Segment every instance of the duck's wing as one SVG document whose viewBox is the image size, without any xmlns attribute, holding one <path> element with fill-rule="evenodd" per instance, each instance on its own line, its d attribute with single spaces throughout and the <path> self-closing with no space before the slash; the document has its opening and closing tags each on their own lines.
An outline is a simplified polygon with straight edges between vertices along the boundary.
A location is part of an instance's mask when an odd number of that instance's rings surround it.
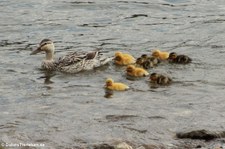
<svg viewBox="0 0 225 149">
<path fill-rule="evenodd" d="M 62 66 L 67 66 L 75 64 L 84 60 L 89 60 L 94 59 L 98 54 L 99 56 L 99 52 L 97 51 L 91 51 L 89 52 L 74 52 L 68 53 L 68 54 L 64 56 L 59 58 L 57 62 L 56 62 L 59 67 Z"/>
<path fill-rule="evenodd" d="M 99 67 L 106 64 L 111 61 L 112 61 L 112 58 L 106 57 L 98 49 L 94 51 L 84 52 L 76 52 L 70 53 L 58 59 L 58 60 L 56 63 L 57 70 L 64 72 L 72 73 L 76 73 L 81 71 L 84 70 L 90 70 L 94 68 Z"/>
</svg>

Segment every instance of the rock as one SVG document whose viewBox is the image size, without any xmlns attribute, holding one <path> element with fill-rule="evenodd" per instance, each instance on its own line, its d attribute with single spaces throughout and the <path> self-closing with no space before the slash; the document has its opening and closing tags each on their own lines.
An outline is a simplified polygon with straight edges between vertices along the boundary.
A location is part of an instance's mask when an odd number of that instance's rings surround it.
<svg viewBox="0 0 225 149">
<path fill-rule="evenodd" d="M 92 148 L 95 149 L 115 149 L 115 147 L 108 144 L 99 144 L 101 145 L 96 145 Z"/>
<path fill-rule="evenodd" d="M 136 149 L 164 149 L 166 148 L 160 145 L 155 145 L 151 144 L 147 145 L 145 144 Z"/>
<path fill-rule="evenodd" d="M 132 147 L 125 142 L 121 142 L 123 143 L 118 143 L 120 144 L 116 145 L 115 149 L 134 149 Z"/>
<path fill-rule="evenodd" d="M 189 132 L 181 132 L 176 134 L 177 138 L 184 139 L 182 138 L 196 139 L 200 139 L 208 141 L 216 138 L 220 138 L 225 137 L 225 131 L 219 132 L 219 133 L 208 131 L 203 129 L 201 130 L 197 130 Z"/>
</svg>

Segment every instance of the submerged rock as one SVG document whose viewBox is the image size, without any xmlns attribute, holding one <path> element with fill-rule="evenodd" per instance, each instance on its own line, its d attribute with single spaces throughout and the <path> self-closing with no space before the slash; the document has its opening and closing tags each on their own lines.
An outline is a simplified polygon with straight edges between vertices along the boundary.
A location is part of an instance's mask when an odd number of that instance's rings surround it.
<svg viewBox="0 0 225 149">
<path fill-rule="evenodd" d="M 196 130 L 189 132 L 180 132 L 176 134 L 177 138 L 183 139 L 185 138 L 194 139 L 198 139 L 207 140 L 205 141 L 211 140 L 217 138 L 221 138 L 225 137 L 225 131 L 219 132 L 218 133 L 209 131 L 203 129 L 201 130 Z"/>
<path fill-rule="evenodd" d="M 111 145 L 107 144 L 99 144 L 101 145 L 96 145 L 92 148 L 95 149 L 115 149 L 115 147 Z"/>
</svg>

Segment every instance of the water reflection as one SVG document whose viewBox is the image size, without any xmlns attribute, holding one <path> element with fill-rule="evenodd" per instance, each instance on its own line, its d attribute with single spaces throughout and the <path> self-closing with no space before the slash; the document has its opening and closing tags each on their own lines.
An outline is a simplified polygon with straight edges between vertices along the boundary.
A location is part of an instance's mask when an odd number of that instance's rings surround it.
<svg viewBox="0 0 225 149">
<path fill-rule="evenodd" d="M 104 97 L 107 98 L 112 98 L 113 96 L 114 91 L 113 90 L 105 89 L 105 93 Z"/>
<path fill-rule="evenodd" d="M 159 88 L 159 85 L 156 83 L 155 83 L 148 81 L 148 85 L 150 89 L 155 89 Z"/>
<path fill-rule="evenodd" d="M 44 84 L 51 84 L 55 82 L 51 81 L 51 78 L 56 75 L 55 72 L 51 71 L 47 71 L 41 70 L 44 72 L 44 76 L 39 77 L 38 79 L 40 79 L 44 78 Z"/>
</svg>

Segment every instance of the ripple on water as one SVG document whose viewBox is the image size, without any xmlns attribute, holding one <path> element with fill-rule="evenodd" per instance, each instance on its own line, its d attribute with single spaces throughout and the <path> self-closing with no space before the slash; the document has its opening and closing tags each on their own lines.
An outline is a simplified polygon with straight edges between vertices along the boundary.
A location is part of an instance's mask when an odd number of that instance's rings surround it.
<svg viewBox="0 0 225 149">
<path fill-rule="evenodd" d="M 219 127 L 223 129 L 224 117 L 224 70 L 224 22 L 223 5 L 214 1 L 202 1 L 200 5 L 196 0 L 183 0 L 123 1 L 66 1 L 52 0 L 46 1 L 22 0 L 20 4 L 14 1 L 2 1 L 0 5 L 1 10 L 0 19 L 5 21 L 0 21 L 0 67 L 1 71 L 0 80 L 0 141 L 7 142 L 38 142 L 46 144 L 49 148 L 80 148 L 94 144 L 117 141 L 131 141 L 134 145 L 147 144 L 162 144 L 168 147 L 216 147 L 216 143 L 224 145 L 222 141 L 203 142 L 181 141 L 174 138 L 174 134 L 180 130 L 193 130 L 197 129 L 215 130 Z M 55 41 L 56 51 L 56 58 L 71 51 L 80 50 L 85 51 L 100 48 L 109 55 L 113 55 L 115 51 L 124 51 L 137 57 L 143 54 L 150 54 L 153 49 L 161 49 L 165 51 L 174 52 L 185 54 L 193 58 L 193 63 L 186 65 L 172 65 L 164 63 L 155 68 L 147 70 L 151 73 L 156 72 L 170 75 L 174 82 L 169 86 L 159 87 L 161 86 L 152 87 L 147 78 L 135 79 L 126 77 L 124 67 L 118 67 L 111 64 L 95 70 L 76 74 L 50 73 L 40 70 L 40 64 L 45 55 L 29 56 L 30 52 L 35 48 L 43 38 L 50 38 Z M 126 83 L 132 88 L 125 92 L 107 92 L 111 98 L 105 98 L 104 81 L 109 77 Z"/>
</svg>

